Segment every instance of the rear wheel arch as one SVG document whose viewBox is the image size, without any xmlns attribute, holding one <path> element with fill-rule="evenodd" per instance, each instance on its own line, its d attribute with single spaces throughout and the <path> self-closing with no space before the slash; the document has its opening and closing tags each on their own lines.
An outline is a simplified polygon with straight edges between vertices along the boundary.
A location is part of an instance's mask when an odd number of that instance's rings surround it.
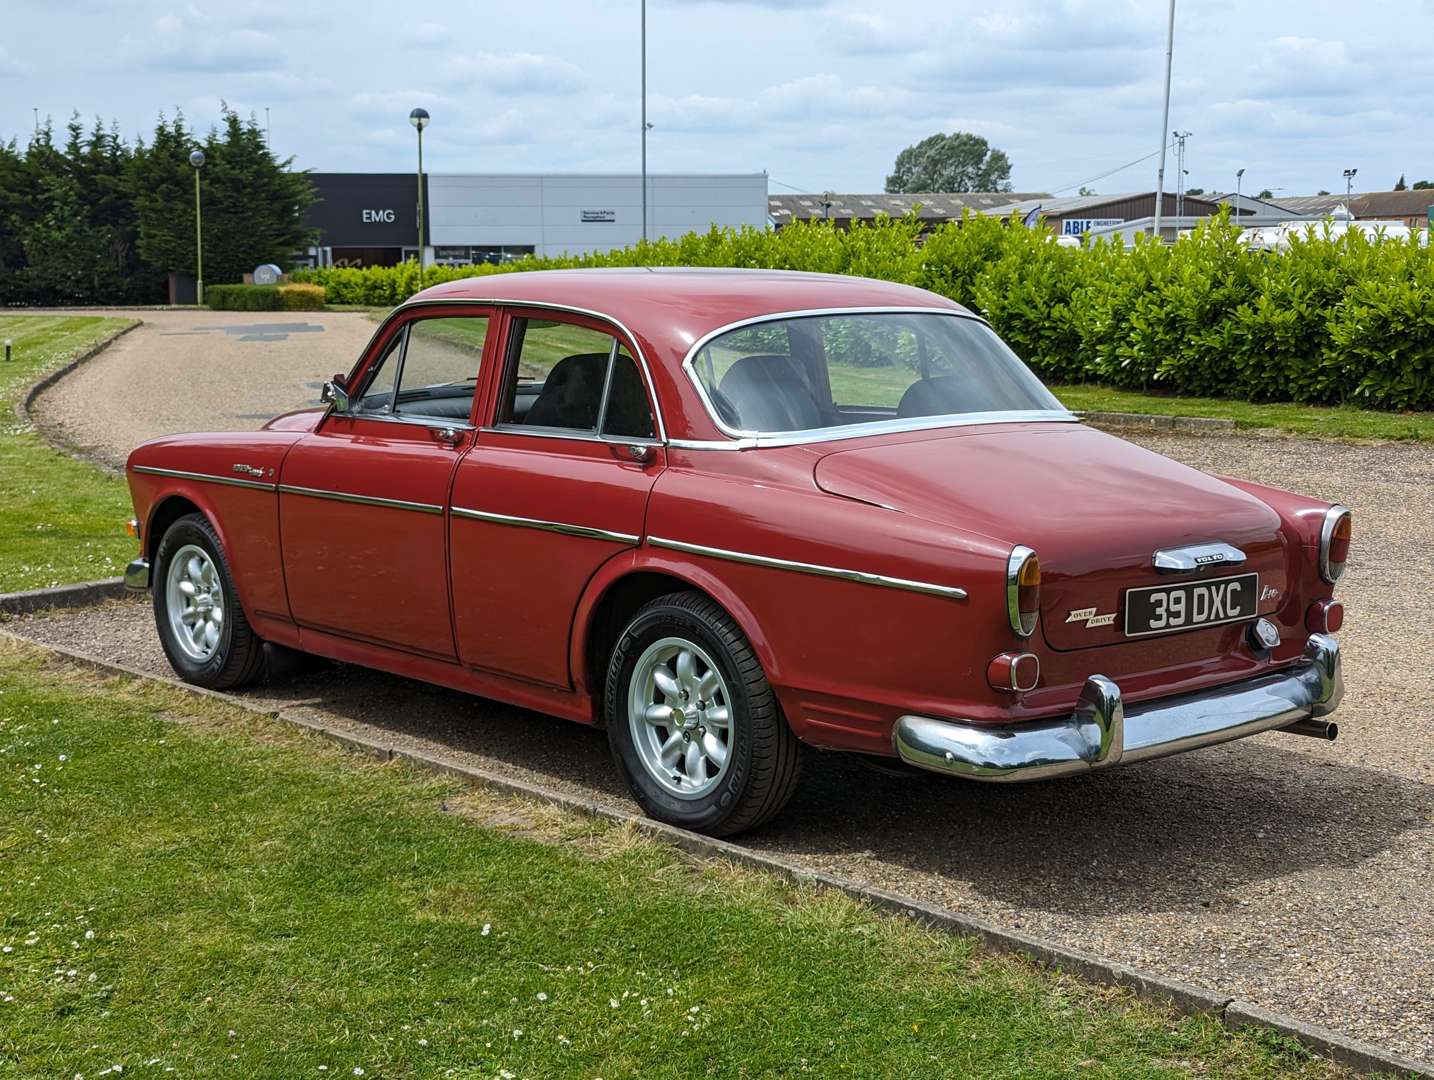
<svg viewBox="0 0 1434 1080">
<path fill-rule="evenodd" d="M 779 668 L 751 610 L 715 578 L 694 568 L 672 566 L 665 560 L 659 563 L 632 562 L 595 577 L 578 609 L 578 619 L 574 641 L 574 671 L 592 702 L 595 723 L 602 724 L 602 700 L 608 663 L 613 647 L 636 612 L 652 600 L 667 594 L 684 591 L 701 593 L 723 610 L 741 629 L 769 680 L 775 683 Z"/>
</svg>

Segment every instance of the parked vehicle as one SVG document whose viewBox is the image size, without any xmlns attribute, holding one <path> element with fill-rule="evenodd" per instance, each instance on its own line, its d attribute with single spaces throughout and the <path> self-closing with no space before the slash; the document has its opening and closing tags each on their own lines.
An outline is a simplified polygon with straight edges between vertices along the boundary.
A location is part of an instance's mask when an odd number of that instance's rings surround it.
<svg viewBox="0 0 1434 1080">
<path fill-rule="evenodd" d="M 805 746 L 877 756 L 967 779 L 1002 782 L 1082 773 L 1277 729 L 1331 739 L 1342 689 L 1334 588 L 1349 554 L 1351 517 L 1343 507 L 1236 479 L 1209 476 L 1089 427 L 1061 406 L 981 318 L 925 290 L 855 278 L 779 272 L 627 269 L 512 274 L 437 285 L 392 312 L 352 368 L 325 387 L 326 406 L 282 415 L 257 432 L 180 435 L 144 443 L 127 463 L 142 548 L 126 579 L 152 592 L 158 634 L 179 676 L 205 687 L 236 687 L 260 675 L 267 644 L 374 667 L 606 728 L 615 763 L 650 816 L 712 834 L 730 834 L 769 821 L 792 795 Z"/>
</svg>

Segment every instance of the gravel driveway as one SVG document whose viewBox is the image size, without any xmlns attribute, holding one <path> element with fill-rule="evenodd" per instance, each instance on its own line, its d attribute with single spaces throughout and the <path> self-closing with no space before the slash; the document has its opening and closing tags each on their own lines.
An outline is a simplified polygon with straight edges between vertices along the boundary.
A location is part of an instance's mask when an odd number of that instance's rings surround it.
<svg viewBox="0 0 1434 1080">
<path fill-rule="evenodd" d="M 1267 482 L 1342 502 L 1355 510 L 1356 541 L 1343 585 L 1347 693 L 1336 744 L 1277 734 L 1081 778 L 1008 787 L 879 775 L 839 755 L 813 755 L 796 798 L 780 820 L 743 843 L 1243 998 L 1434 1063 L 1434 603 L 1434 453 L 1420 445 L 1356 445 L 1282 438 L 1161 436 L 1135 440 L 1198 467 Z M 330 666 L 252 696 L 310 708 L 330 727 L 376 732 L 393 743 L 427 744 L 483 767 L 630 808 L 616 783 L 601 733 L 509 707 L 358 669 Z M 120 601 L 105 607 L 13 622 L 21 633 L 167 674 L 146 604 Z"/>
<path fill-rule="evenodd" d="M 361 313 L 309 312 L 229 312 L 154 310 L 137 313 L 144 323 L 41 395 L 32 410 L 38 424 L 74 446 L 83 447 L 108 464 L 122 466 L 133 446 L 152 437 L 194 430 L 252 430 L 279 413 L 317 403 L 323 381 L 336 372 L 347 372 L 378 325 Z M 95 311 L 105 315 L 128 315 L 123 311 Z"/>
</svg>

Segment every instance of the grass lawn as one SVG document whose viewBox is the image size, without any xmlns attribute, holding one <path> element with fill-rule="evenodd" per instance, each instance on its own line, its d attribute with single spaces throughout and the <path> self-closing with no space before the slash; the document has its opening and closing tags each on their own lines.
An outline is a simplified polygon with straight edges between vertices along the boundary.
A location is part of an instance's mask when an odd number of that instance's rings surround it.
<svg viewBox="0 0 1434 1080">
<path fill-rule="evenodd" d="M 156 684 L 114 678 L 46 660 L 36 648 L 0 641 L 0 1076 L 151 1076 L 504 1077 L 884 1076 L 1333 1077 L 1343 1074 L 1282 1039 L 1230 1033 L 1208 1018 L 1177 1019 L 1121 993 L 982 952 L 969 940 L 933 933 L 839 897 L 725 865 L 699 863 L 620 827 L 437 780 L 398 764 L 383 765 L 270 721 Z"/>
<path fill-rule="evenodd" d="M 0 317 L 0 337 L 14 340 L 14 359 L 8 366 L 0 362 L 0 593 L 116 576 L 135 552 L 135 542 L 124 535 L 123 524 L 133 513 L 125 482 L 53 449 L 36 433 L 22 430 L 12 410 L 24 387 L 127 326 L 133 320 L 117 318 L 25 315 Z"/>
<path fill-rule="evenodd" d="M 1081 411 L 1104 411 L 1233 419 L 1241 427 L 1272 428 L 1301 435 L 1346 438 L 1434 441 L 1434 413 L 1394 413 L 1343 406 L 1332 407 L 1283 403 L 1256 404 L 1237 400 L 1148 394 L 1093 385 L 1054 385 L 1050 388 L 1068 408 Z"/>
</svg>

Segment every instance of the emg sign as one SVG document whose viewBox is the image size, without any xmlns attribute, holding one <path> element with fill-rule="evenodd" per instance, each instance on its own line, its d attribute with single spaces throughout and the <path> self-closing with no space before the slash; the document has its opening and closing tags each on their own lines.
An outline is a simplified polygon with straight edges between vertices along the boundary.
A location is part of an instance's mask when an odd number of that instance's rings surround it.
<svg viewBox="0 0 1434 1080">
<path fill-rule="evenodd" d="M 396 222 L 396 212 L 392 209 L 377 209 L 363 208 L 362 213 L 362 221 L 366 224 L 390 224 Z"/>
</svg>

